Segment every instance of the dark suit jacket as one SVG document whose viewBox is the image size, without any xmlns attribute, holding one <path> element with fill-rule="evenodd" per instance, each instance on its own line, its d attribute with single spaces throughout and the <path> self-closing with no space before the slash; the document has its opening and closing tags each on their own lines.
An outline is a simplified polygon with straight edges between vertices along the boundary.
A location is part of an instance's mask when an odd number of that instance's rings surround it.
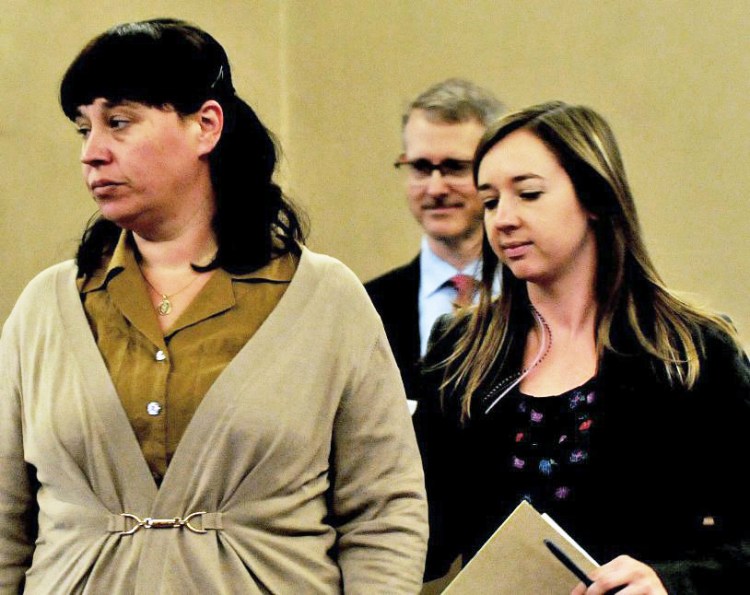
<svg viewBox="0 0 750 595">
<path fill-rule="evenodd" d="M 408 399 L 417 399 L 418 367 L 420 352 L 418 297 L 420 282 L 419 255 L 414 260 L 403 266 L 395 269 L 366 283 L 365 287 L 376 309 L 380 315 L 403 380 Z"/>
<path fill-rule="evenodd" d="M 736 585 L 750 585 L 750 507 L 745 486 L 750 455 L 750 364 L 726 336 L 708 327 L 702 332 L 705 343 L 700 379 L 691 390 L 668 384 L 660 364 L 644 354 L 633 338 L 615 342 L 621 353 L 605 352 L 596 380 L 602 417 L 591 428 L 590 476 L 577 488 L 579 497 L 555 520 L 601 563 L 625 552 L 655 568 L 671 594 L 735 593 Z M 461 391 L 448 391 L 441 407 L 438 391 L 442 373 L 426 373 L 423 399 L 413 418 L 423 455 L 430 508 L 430 544 L 428 550 L 428 576 L 438 576 L 458 552 L 469 560 L 518 502 L 511 500 L 513 477 L 504 457 L 515 431 L 503 400 L 488 415 L 478 406 L 467 425 L 458 424 Z M 523 342 L 510 349 L 506 365 L 492 369 L 491 379 L 504 378 L 521 364 Z M 444 357 L 452 348 L 461 330 L 455 327 L 432 350 L 427 359 Z M 475 403 L 480 404 L 492 381 L 478 391 Z"/>
</svg>

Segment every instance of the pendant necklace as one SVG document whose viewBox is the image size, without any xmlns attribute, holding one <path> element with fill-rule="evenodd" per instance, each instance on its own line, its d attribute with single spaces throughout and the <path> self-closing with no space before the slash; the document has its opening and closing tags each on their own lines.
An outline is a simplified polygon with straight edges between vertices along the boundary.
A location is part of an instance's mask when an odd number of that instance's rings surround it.
<svg viewBox="0 0 750 595">
<path fill-rule="evenodd" d="M 161 316 L 166 316 L 170 314 L 173 308 L 171 299 L 192 285 L 201 275 L 196 275 L 188 284 L 170 295 L 165 294 L 159 291 L 148 279 L 141 269 L 142 276 L 148 285 L 157 295 L 161 296 L 161 300 L 156 309 L 157 313 Z"/>
</svg>

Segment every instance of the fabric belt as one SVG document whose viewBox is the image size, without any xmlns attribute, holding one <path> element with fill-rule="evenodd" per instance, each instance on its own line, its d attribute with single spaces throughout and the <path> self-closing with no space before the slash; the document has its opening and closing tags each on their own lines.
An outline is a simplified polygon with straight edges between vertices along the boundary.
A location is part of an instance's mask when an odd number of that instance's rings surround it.
<svg viewBox="0 0 750 595">
<path fill-rule="evenodd" d="M 107 531 L 111 533 L 117 533 L 121 536 L 132 535 L 141 529 L 186 529 L 194 533 L 205 533 L 209 530 L 223 530 L 222 513 L 218 512 L 212 513 L 202 511 L 189 514 L 184 517 L 161 518 L 147 517 L 142 519 L 131 513 L 109 514 Z"/>
</svg>

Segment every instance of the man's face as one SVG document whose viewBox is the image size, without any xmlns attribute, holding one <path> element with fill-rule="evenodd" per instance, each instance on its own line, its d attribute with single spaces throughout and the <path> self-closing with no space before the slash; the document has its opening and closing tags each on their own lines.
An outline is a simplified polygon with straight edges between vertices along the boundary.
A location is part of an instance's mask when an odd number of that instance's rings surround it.
<svg viewBox="0 0 750 595">
<path fill-rule="evenodd" d="M 461 170 L 457 169 L 445 175 L 435 168 L 429 173 L 422 173 L 408 167 L 407 192 L 410 211 L 431 239 L 446 243 L 454 243 L 465 238 L 471 238 L 482 231 L 483 208 L 472 179 L 471 168 L 467 166 Z M 484 126 L 474 119 L 460 123 L 447 123 L 428 120 L 425 111 L 417 109 L 411 112 L 403 133 L 405 151 L 403 160 L 412 163 L 422 160 L 436 165 L 446 162 L 471 162 L 478 143 L 485 130 Z"/>
</svg>

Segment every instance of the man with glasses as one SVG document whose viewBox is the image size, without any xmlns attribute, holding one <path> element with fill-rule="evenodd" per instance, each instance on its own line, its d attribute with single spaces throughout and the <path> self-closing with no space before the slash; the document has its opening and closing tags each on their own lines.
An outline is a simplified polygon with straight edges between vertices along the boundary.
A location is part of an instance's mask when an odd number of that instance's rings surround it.
<svg viewBox="0 0 750 595">
<path fill-rule="evenodd" d="M 419 255 L 409 263 L 368 282 L 366 288 L 382 319 L 403 378 L 412 413 L 416 407 L 417 362 L 425 352 L 432 325 L 439 316 L 472 300 L 475 279 L 480 277 L 479 259 L 481 254 L 483 208 L 472 179 L 472 160 L 477 144 L 489 123 L 500 115 L 503 106 L 491 93 L 464 79 L 448 79 L 429 88 L 411 103 L 402 118 L 403 152 L 393 165 L 405 175 L 409 209 L 424 231 Z"/>
</svg>

